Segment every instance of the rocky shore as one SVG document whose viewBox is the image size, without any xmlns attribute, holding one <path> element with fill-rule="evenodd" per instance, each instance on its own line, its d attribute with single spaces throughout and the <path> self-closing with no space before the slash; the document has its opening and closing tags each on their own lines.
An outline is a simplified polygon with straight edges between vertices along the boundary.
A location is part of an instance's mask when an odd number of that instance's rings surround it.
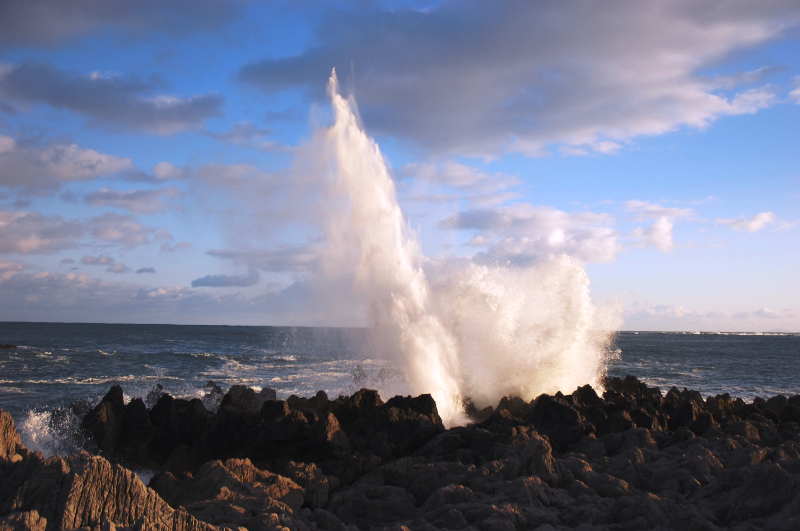
<svg viewBox="0 0 800 531">
<path fill-rule="evenodd" d="M 569 395 L 541 396 L 530 402 L 506 397 L 495 407 L 479 411 L 466 403 L 473 424 L 445 430 L 431 396 L 382 398 L 367 388 L 332 401 L 322 391 L 310 398 L 275 399 L 274 392 L 234 386 L 226 393 L 211 383 L 205 401 L 176 399 L 155 389 L 147 398 L 124 403 L 122 388 L 114 387 L 82 419 L 73 439 L 84 448 L 70 457 L 46 457 L 23 447 L 10 415 L 0 411 L 0 530 L 56 531 L 80 528 L 99 531 L 130 530 L 188 531 L 247 530 L 333 531 L 471 529 L 484 531 L 541 530 L 800 530 L 800 395 L 744 402 L 724 394 L 704 399 L 696 391 L 672 389 L 665 395 L 631 377 L 609 379 L 602 397 L 587 385 Z M 134 471 L 153 470 L 147 486 Z"/>
</svg>

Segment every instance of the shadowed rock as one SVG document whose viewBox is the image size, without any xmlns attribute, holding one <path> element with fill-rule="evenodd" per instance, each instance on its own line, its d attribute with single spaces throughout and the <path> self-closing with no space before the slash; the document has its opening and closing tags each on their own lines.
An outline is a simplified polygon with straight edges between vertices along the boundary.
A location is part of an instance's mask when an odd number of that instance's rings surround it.
<svg viewBox="0 0 800 531">
<path fill-rule="evenodd" d="M 208 412 L 201 401 L 186 401 L 162 395 L 150 410 L 140 400 L 120 405 L 121 390 L 113 389 L 81 424 L 94 448 L 115 461 L 133 466 L 149 463 L 160 471 L 143 492 L 123 468 L 91 455 L 44 460 L 22 448 L 9 416 L 0 416 L 0 525 L 8 529 L 61 529 L 64 524 L 82 527 L 150 525 L 181 529 L 198 526 L 255 531 L 289 528 L 294 531 L 393 529 L 519 529 L 601 529 L 605 530 L 688 529 L 794 530 L 800 528 L 800 396 L 757 399 L 749 404 L 724 394 L 704 399 L 697 392 L 672 388 L 665 395 L 633 377 L 608 379 L 602 396 L 586 385 L 569 394 L 543 395 L 530 402 L 507 396 L 495 407 L 479 411 L 466 399 L 464 408 L 477 423 L 444 430 L 431 396 L 395 397 L 384 402 L 376 391 L 363 389 L 350 396 L 331 400 L 323 391 L 310 398 L 292 396 L 284 401 L 237 385 L 220 400 L 219 410 Z M 137 510 L 116 507 L 127 495 L 131 505 L 171 515 L 132 522 Z M 70 500 L 85 517 L 64 520 L 66 512 L 59 512 L 61 500 Z M 97 516 L 97 492 L 108 492 L 109 516 Z M 74 481 L 66 477 L 80 477 L 79 498 L 69 498 Z"/>
</svg>

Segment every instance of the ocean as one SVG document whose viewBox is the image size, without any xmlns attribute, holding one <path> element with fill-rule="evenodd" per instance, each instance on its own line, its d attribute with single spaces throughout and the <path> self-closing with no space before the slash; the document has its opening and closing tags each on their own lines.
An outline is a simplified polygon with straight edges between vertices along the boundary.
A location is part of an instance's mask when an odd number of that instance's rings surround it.
<svg viewBox="0 0 800 531">
<path fill-rule="evenodd" d="M 333 397 L 364 387 L 384 389 L 403 388 L 403 369 L 375 354 L 375 347 L 365 329 L 284 327 L 150 325 L 0 322 L 0 344 L 14 344 L 17 349 L 0 351 L 0 408 L 11 413 L 20 429 L 25 444 L 36 449 L 52 449 L 51 412 L 75 402 L 97 403 L 112 385 L 120 384 L 128 398 L 143 397 L 158 385 L 174 396 L 203 398 L 208 391 L 202 387 L 211 379 L 224 389 L 239 383 L 258 389 L 269 387 L 275 389 L 279 397 L 310 395 L 321 389 Z M 697 390 L 704 396 L 727 392 L 748 401 L 757 396 L 800 394 L 800 334 L 619 332 L 610 350 L 607 371 L 608 376 L 634 375 L 665 392 L 672 386 Z"/>
</svg>

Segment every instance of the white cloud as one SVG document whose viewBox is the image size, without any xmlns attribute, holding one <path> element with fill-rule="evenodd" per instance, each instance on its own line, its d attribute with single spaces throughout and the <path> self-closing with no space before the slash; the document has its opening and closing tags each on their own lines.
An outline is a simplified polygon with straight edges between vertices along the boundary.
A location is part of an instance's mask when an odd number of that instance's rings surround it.
<svg viewBox="0 0 800 531">
<path fill-rule="evenodd" d="M 660 217 L 655 220 L 652 225 L 644 229 L 640 228 L 634 229 L 631 233 L 635 245 L 640 247 L 650 245 L 664 252 L 669 252 L 674 246 L 672 231 L 674 224 L 666 217 Z"/>
<path fill-rule="evenodd" d="M 794 83 L 796 88 L 789 93 L 790 98 L 794 100 L 795 103 L 800 104 L 800 76 L 794 76 Z"/>
<path fill-rule="evenodd" d="M 110 244 L 118 244 L 124 249 L 131 249 L 140 245 L 149 243 L 151 234 L 156 233 L 156 229 L 142 225 L 132 216 L 120 215 L 113 213 L 107 213 L 91 218 L 85 222 L 85 226 L 94 238 L 96 242 Z"/>
<path fill-rule="evenodd" d="M 782 317 L 781 312 L 778 312 L 765 307 L 758 309 L 752 313 L 758 317 L 768 319 L 776 319 Z"/>
<path fill-rule="evenodd" d="M 122 171 L 133 167 L 131 159 L 97 152 L 91 149 L 82 148 L 75 144 L 51 144 L 41 148 L 21 146 L 10 137 L 0 137 L 0 186 L 11 188 L 21 188 L 29 191 L 38 192 L 57 189 L 61 184 L 76 181 L 87 181 L 106 176 L 113 176 Z"/>
<path fill-rule="evenodd" d="M 204 277 L 196 279 L 191 282 L 191 287 L 249 287 L 258 283 L 259 279 L 258 271 L 254 268 L 250 268 L 247 274 L 241 275 L 208 275 Z"/>
<path fill-rule="evenodd" d="M 109 77 L 92 74 L 87 75 L 61 70 L 52 64 L 27 61 L 0 71 L 0 95 L 27 105 L 43 103 L 57 109 L 66 109 L 88 116 L 90 124 L 101 124 L 109 128 L 138 131 L 142 130 L 158 134 L 167 135 L 186 130 L 200 130 L 204 121 L 208 118 L 222 115 L 223 98 L 218 94 L 213 93 L 182 98 L 169 95 L 149 95 L 165 83 L 158 75 L 145 80 L 134 77 L 113 76 Z"/>
<path fill-rule="evenodd" d="M 142 36 L 156 31 L 175 36 L 185 36 L 195 32 L 219 28 L 235 17 L 241 6 L 238 2 L 211 0 L 180 0 L 165 2 L 158 0 L 139 0 L 135 2 L 98 2 L 91 0 L 71 0 L 68 5 L 60 0 L 4 0 L 0 20 L 0 43 L 15 45 L 49 46 L 84 36 L 105 32 L 111 27 L 130 36 Z"/>
<path fill-rule="evenodd" d="M 412 163 L 404 165 L 400 173 L 402 177 L 416 177 L 415 185 L 412 190 L 404 194 L 406 200 L 442 202 L 443 201 L 454 201 L 483 206 L 497 204 L 519 197 L 520 193 L 509 191 L 514 187 L 520 185 L 521 181 L 518 177 L 499 172 L 491 174 L 479 170 L 473 167 L 449 160 L 437 164 L 429 163 Z M 428 189 L 431 185 L 436 186 L 443 186 L 457 191 L 455 192 L 432 193 Z"/>
<path fill-rule="evenodd" d="M 52 254 L 64 249 L 76 247 L 77 241 L 84 234 L 84 228 L 79 221 L 65 221 L 61 216 L 45 216 L 38 212 L 32 212 L 0 210 L 0 253 L 37 254 Z"/>
<path fill-rule="evenodd" d="M 164 189 L 122 191 L 105 188 L 84 195 L 84 202 L 89 205 L 96 206 L 112 206 L 124 209 L 136 214 L 146 214 L 161 213 L 173 207 L 163 199 L 179 198 L 184 196 L 176 187 L 162 188 Z"/>
<path fill-rule="evenodd" d="M 151 170 L 152 174 L 157 178 L 162 180 L 175 179 L 183 179 L 187 177 L 189 172 L 186 168 L 180 168 L 168 162 L 162 161 L 153 166 Z"/>
<path fill-rule="evenodd" d="M 694 211 L 690 208 L 686 208 L 664 207 L 659 204 L 638 200 L 625 201 L 624 205 L 627 211 L 636 213 L 636 219 L 646 219 L 667 218 L 671 219 L 678 218 L 689 218 L 694 216 Z"/>
<path fill-rule="evenodd" d="M 23 266 L 20 264 L 12 261 L 0 260 L 0 283 L 4 282 L 17 275 L 23 272 Z"/>
<path fill-rule="evenodd" d="M 748 219 L 744 214 L 735 219 L 723 219 L 721 218 L 716 220 L 716 224 L 727 225 L 738 231 L 744 230 L 748 232 L 757 232 L 766 228 L 767 226 L 772 225 L 778 222 L 777 216 L 776 216 L 771 212 L 761 212 Z"/>
<path fill-rule="evenodd" d="M 16 144 L 15 139 L 5 136 L 0 135 L 0 154 L 9 152 L 13 150 Z"/>
<path fill-rule="evenodd" d="M 735 312 L 718 310 L 703 312 L 678 305 L 649 305 L 639 303 L 626 311 L 624 330 L 653 330 L 743 332 L 765 332 L 778 329 L 793 332 L 800 332 L 800 311 L 792 308 L 777 311 L 764 307 L 754 311 L 743 311 Z"/>
<path fill-rule="evenodd" d="M 252 268 L 256 268 L 269 272 L 301 272 L 312 271 L 316 269 L 321 258 L 322 248 L 316 245 L 308 245 L 306 246 L 281 246 L 277 249 L 271 250 L 210 250 L 207 254 L 220 258 L 229 259 L 237 263 L 245 264 Z"/>
<path fill-rule="evenodd" d="M 108 255 L 93 256 L 85 255 L 81 260 L 83 264 L 90 265 L 107 265 L 106 272 L 119 273 L 124 273 L 131 270 L 124 264 L 116 261 L 115 259 Z"/>
<path fill-rule="evenodd" d="M 621 249 L 618 232 L 609 226 L 614 220 L 609 214 L 581 213 L 569 213 L 548 207 L 539 207 L 528 204 L 520 204 L 492 209 L 473 209 L 465 211 L 442 221 L 440 227 L 446 229 L 475 230 L 478 234 L 472 240 L 473 245 L 489 247 L 485 259 L 523 261 L 554 254 L 564 253 L 585 262 L 612 262 Z"/>
<path fill-rule="evenodd" d="M 537 157 L 563 145 L 565 154 L 612 153 L 638 135 L 657 135 L 684 127 L 704 128 L 722 116 L 751 113 L 777 102 L 772 86 L 749 87 L 762 76 L 704 75 L 734 53 L 784 36 L 799 25 L 800 5 L 782 0 L 736 2 L 721 9 L 708 3 L 675 1 L 636 2 L 631 0 L 611 3 L 527 2 L 442 2 L 422 11 L 404 7 L 339 10 L 332 8 L 321 16 L 310 46 L 296 55 L 255 61 L 240 69 L 239 77 L 269 93 L 303 86 L 322 99 L 322 80 L 333 65 L 344 72 L 354 65 L 356 93 L 364 120 L 371 131 L 412 140 L 420 147 L 442 154 L 456 153 L 492 156 L 513 150 Z"/>
<path fill-rule="evenodd" d="M 635 218 L 641 220 L 654 219 L 653 223 L 647 228 L 635 228 L 629 235 L 633 240 L 632 245 L 637 247 L 652 246 L 664 252 L 670 252 L 674 247 L 674 240 L 672 231 L 674 226 L 673 219 L 684 218 L 692 218 L 695 214 L 691 208 L 684 208 L 666 207 L 652 202 L 637 200 L 631 200 L 624 203 L 625 210 L 635 214 Z"/>
</svg>

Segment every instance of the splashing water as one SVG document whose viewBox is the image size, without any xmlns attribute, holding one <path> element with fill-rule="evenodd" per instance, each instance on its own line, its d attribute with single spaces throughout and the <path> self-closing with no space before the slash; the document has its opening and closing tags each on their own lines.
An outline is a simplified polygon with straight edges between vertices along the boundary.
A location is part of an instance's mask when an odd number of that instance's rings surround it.
<svg viewBox="0 0 800 531">
<path fill-rule="evenodd" d="M 395 187 L 378 146 L 361 128 L 354 99 L 340 96 L 334 70 L 328 88 L 334 113 L 334 124 L 324 132 L 323 147 L 332 198 L 345 198 L 347 205 L 327 220 L 326 235 L 331 248 L 326 260 L 329 271 L 340 268 L 348 259 L 342 249 L 355 249 L 356 287 L 367 302 L 372 326 L 383 343 L 395 346 L 405 366 L 412 393 L 431 393 L 446 426 L 464 424 L 463 399 L 469 396 L 478 407 L 495 404 L 504 396 L 513 395 L 529 400 L 544 392 L 570 392 L 586 382 L 598 389 L 608 356 L 609 333 L 595 330 L 601 324 L 607 330 L 615 326 L 612 319 L 600 319 L 589 297 L 589 280 L 584 270 L 568 256 L 551 257 L 532 268 L 469 265 L 447 273 L 447 280 L 431 287 L 421 266 L 424 257 L 413 232 L 408 229 L 396 199 Z"/>
<path fill-rule="evenodd" d="M 404 356 L 413 393 L 428 392 L 435 399 L 444 423 L 455 424 L 464 421 L 459 406 L 461 397 L 458 382 L 460 378 L 455 340 L 431 310 L 431 297 L 426 277 L 419 264 L 422 253 L 415 239 L 407 236 L 403 216 L 395 196 L 395 188 L 377 144 L 365 134 L 358 123 L 354 102 L 339 95 L 335 70 L 328 84 L 335 117 L 334 125 L 327 132 L 327 141 L 333 156 L 334 183 L 342 187 L 349 198 L 352 209 L 347 232 L 340 225 L 328 227 L 328 239 L 335 245 L 348 237 L 358 239 L 360 250 L 357 272 L 357 282 L 371 297 L 374 325 L 385 340 L 396 341 Z"/>
</svg>

